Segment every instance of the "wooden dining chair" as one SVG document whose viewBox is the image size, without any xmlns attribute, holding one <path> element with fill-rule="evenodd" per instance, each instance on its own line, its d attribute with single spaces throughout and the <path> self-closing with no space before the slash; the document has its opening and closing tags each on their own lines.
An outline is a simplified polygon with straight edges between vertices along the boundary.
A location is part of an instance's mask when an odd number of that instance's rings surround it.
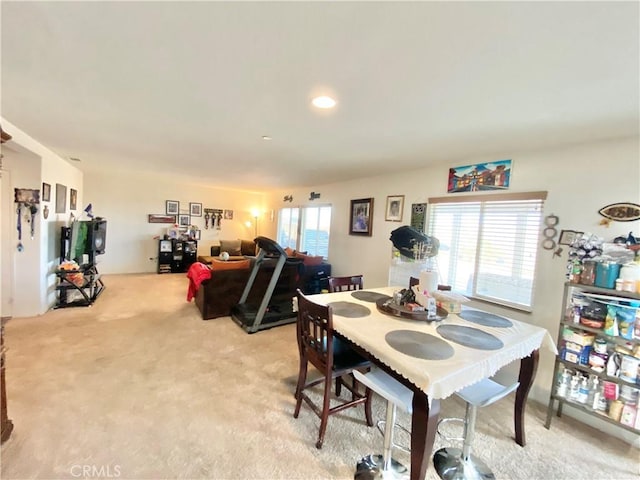
<svg viewBox="0 0 640 480">
<path fill-rule="evenodd" d="M 298 288 L 297 293 L 298 310 L 297 315 L 297 339 L 300 359 L 299 372 L 295 395 L 296 403 L 293 418 L 298 418 L 303 400 L 310 406 L 313 412 L 321 418 L 316 448 L 320 449 L 323 444 L 329 416 L 359 404 L 365 404 L 365 416 L 368 427 L 373 425 L 370 406 L 371 390 L 366 388 L 363 395 L 359 390 L 359 384 L 351 372 L 355 369 L 366 369 L 370 367 L 370 362 L 359 355 L 343 342 L 334 336 L 332 310 L 330 306 L 320 305 L 310 301 Z M 305 390 L 324 382 L 324 389 L 321 406 L 316 405 L 307 394 Z M 331 391 L 334 378 L 337 385 L 341 385 L 351 392 L 350 400 L 340 399 L 336 388 L 335 406 L 331 406 Z M 322 377 L 307 383 L 307 373 L 309 363 L 321 373 Z M 343 379 L 347 375 L 351 377 L 351 385 Z"/>
<path fill-rule="evenodd" d="M 331 293 L 343 291 L 362 290 L 363 288 L 363 275 L 354 275 L 356 276 L 333 277 L 328 278 L 329 292 Z"/>
</svg>

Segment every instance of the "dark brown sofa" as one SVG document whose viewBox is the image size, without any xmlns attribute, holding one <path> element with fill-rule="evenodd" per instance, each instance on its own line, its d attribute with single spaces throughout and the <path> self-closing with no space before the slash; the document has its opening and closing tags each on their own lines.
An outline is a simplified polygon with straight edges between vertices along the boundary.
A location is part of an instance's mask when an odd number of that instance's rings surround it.
<svg viewBox="0 0 640 480">
<path fill-rule="evenodd" d="M 255 259 L 251 258 L 249 262 L 249 268 L 240 269 L 212 270 L 211 278 L 202 282 L 196 293 L 195 302 L 204 320 L 230 315 L 231 308 L 238 304 L 248 280 Z M 296 289 L 301 288 L 304 272 L 302 262 L 296 259 L 288 259 L 283 268 L 271 299 L 271 303 L 286 302 L 295 296 Z M 265 259 L 259 270 L 250 293 L 247 299 L 247 304 L 258 306 L 262 300 L 263 295 L 266 290 L 277 261 L 273 259 Z"/>
</svg>

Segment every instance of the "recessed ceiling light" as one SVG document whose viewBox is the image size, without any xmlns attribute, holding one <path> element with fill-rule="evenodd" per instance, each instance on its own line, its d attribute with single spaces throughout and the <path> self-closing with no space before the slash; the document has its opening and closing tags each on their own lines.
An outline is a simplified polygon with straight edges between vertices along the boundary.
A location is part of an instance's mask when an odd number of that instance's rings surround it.
<svg viewBox="0 0 640 480">
<path fill-rule="evenodd" d="M 263 135 L 262 138 L 263 140 L 267 141 L 272 140 L 272 137 L 267 135 Z"/>
<path fill-rule="evenodd" d="M 332 98 L 327 96 L 321 96 L 317 97 L 312 100 L 312 104 L 318 108 L 326 109 L 331 108 L 332 108 L 336 105 L 336 101 Z"/>
</svg>

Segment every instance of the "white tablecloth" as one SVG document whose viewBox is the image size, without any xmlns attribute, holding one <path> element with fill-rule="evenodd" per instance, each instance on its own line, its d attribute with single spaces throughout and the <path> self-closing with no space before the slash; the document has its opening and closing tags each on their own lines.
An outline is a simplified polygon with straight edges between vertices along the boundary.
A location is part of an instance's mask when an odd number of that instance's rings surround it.
<svg viewBox="0 0 640 480">
<path fill-rule="evenodd" d="M 438 322 L 427 322 L 395 317 L 378 311 L 376 304 L 356 299 L 348 292 L 311 295 L 310 300 L 323 305 L 338 301 L 351 302 L 368 307 L 371 311 L 370 315 L 357 318 L 347 318 L 334 313 L 333 320 L 336 331 L 371 354 L 426 393 L 429 399 L 443 399 L 457 391 L 482 379 L 492 376 L 501 368 L 515 360 L 525 357 L 543 345 L 557 354 L 556 346 L 546 329 L 510 319 L 514 325 L 508 328 L 488 327 L 467 321 L 451 313 L 445 320 Z M 500 339 L 504 345 L 501 349 L 489 351 L 471 348 L 443 339 L 454 348 L 454 356 L 445 360 L 424 360 L 401 353 L 390 346 L 385 339 L 386 334 L 395 330 L 411 330 L 428 334 L 441 338 L 435 328 L 441 324 L 466 326 L 476 328 L 489 333 Z M 384 287 L 364 290 L 391 295 L 398 287 Z"/>
</svg>

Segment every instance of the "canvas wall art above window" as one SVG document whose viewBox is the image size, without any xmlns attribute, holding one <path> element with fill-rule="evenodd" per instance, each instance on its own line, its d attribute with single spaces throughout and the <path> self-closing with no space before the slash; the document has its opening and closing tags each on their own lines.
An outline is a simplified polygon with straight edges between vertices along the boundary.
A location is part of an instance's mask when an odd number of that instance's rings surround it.
<svg viewBox="0 0 640 480">
<path fill-rule="evenodd" d="M 465 166 L 450 168 L 449 172 L 448 187 L 448 193 L 480 191 L 493 190 L 505 190 L 509 188 L 512 165 L 512 160 L 508 159 Z"/>
</svg>

